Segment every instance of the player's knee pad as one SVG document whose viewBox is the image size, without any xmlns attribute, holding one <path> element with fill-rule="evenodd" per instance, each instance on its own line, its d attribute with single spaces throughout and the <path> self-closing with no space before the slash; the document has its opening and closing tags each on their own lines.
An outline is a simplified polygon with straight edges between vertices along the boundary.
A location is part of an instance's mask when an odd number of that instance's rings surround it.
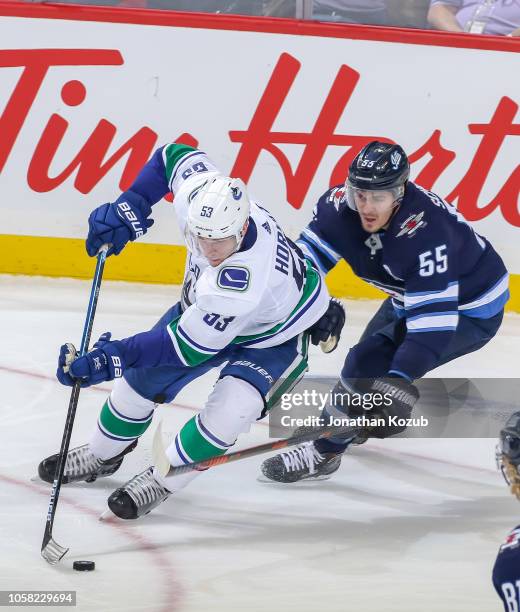
<svg viewBox="0 0 520 612">
<path fill-rule="evenodd" d="M 114 409 L 125 416 L 133 418 L 142 418 L 148 415 L 154 410 L 155 406 L 154 402 L 143 397 L 136 392 L 128 383 L 124 378 L 119 378 L 115 380 L 112 391 L 109 398 Z"/>
<path fill-rule="evenodd" d="M 259 391 L 248 382 L 230 375 L 218 380 L 205 405 L 200 414 L 200 419 L 205 428 L 221 440 L 229 444 L 234 443 L 239 434 L 248 432 L 252 424 L 261 416 L 264 406 L 264 401 Z"/>
</svg>

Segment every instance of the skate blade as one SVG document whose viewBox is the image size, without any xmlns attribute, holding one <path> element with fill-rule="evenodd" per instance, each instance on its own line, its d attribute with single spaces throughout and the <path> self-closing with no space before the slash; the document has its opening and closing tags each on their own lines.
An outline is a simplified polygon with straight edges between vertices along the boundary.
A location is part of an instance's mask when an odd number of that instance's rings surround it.
<svg viewBox="0 0 520 612">
<path fill-rule="evenodd" d="M 285 486 L 290 485 L 296 485 L 299 483 L 306 483 L 316 481 L 321 481 L 330 479 L 332 475 L 321 475 L 313 477 L 308 477 L 298 481 L 292 482 L 282 482 L 270 479 L 265 476 L 262 474 L 256 477 L 258 482 L 272 484 Z"/>
<path fill-rule="evenodd" d="M 116 519 L 118 518 L 110 509 L 106 509 L 99 517 L 98 520 L 101 521 L 107 521 L 112 519 Z"/>
</svg>

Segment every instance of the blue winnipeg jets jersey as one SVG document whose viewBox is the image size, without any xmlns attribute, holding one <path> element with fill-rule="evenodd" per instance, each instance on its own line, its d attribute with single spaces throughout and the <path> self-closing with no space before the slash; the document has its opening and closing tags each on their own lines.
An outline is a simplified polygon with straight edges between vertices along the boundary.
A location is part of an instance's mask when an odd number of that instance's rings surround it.
<svg viewBox="0 0 520 612">
<path fill-rule="evenodd" d="M 386 229 L 372 234 L 363 229 L 358 213 L 347 205 L 345 192 L 342 186 L 330 189 L 318 201 L 312 221 L 303 231 L 298 241 L 300 246 L 318 265 L 323 273 L 329 272 L 343 257 L 356 275 L 392 296 L 394 308 L 399 316 L 406 318 L 406 337 L 396 350 L 391 369 L 413 379 L 418 378 L 434 367 L 440 354 L 456 329 L 460 315 L 477 318 L 489 318 L 501 311 L 509 296 L 507 271 L 502 260 L 488 241 L 473 230 L 458 211 L 435 194 L 409 182 L 406 187 L 403 201 Z"/>
<path fill-rule="evenodd" d="M 520 612 L 520 524 L 509 534 L 505 542 L 501 545 L 493 570 L 493 584 L 504 605 L 505 612 Z"/>
</svg>

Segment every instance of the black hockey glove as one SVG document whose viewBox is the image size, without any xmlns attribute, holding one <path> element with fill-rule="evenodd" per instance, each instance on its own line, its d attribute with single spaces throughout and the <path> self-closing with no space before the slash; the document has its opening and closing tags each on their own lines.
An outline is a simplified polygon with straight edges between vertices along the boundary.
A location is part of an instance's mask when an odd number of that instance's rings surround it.
<svg viewBox="0 0 520 612">
<path fill-rule="evenodd" d="M 369 427 L 360 435 L 360 439 L 367 437 L 384 438 L 398 434 L 405 430 L 413 408 L 419 397 L 419 393 L 416 387 L 403 378 L 397 377 L 388 377 L 372 379 L 348 379 L 339 381 L 333 391 L 334 406 L 352 418 L 364 417 L 371 420 L 376 419 L 383 419 L 386 424 Z"/>
<path fill-rule="evenodd" d="M 320 345 L 324 353 L 330 353 L 337 347 L 346 318 L 345 309 L 339 301 L 332 298 L 331 297 L 327 311 L 322 316 L 309 330 L 311 335 L 311 341 L 313 345 Z"/>
</svg>

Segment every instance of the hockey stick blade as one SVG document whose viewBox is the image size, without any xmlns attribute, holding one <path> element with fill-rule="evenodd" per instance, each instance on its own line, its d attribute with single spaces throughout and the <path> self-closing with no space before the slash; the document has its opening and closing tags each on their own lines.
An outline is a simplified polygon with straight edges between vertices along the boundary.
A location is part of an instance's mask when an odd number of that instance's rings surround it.
<svg viewBox="0 0 520 612">
<path fill-rule="evenodd" d="M 42 557 L 51 565 L 56 565 L 63 557 L 67 553 L 69 549 L 61 546 L 51 537 L 43 547 L 42 546 L 41 553 Z"/>
<path fill-rule="evenodd" d="M 160 421 L 154 433 L 152 445 L 152 458 L 155 467 L 161 475 L 166 476 L 171 468 L 170 463 L 165 450 L 162 433 L 162 422 Z"/>
</svg>

